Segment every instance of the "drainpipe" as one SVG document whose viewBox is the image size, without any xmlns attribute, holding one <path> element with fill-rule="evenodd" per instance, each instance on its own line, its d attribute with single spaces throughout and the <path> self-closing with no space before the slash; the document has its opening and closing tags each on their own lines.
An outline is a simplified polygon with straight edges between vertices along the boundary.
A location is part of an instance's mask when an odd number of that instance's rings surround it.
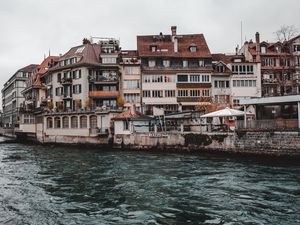
<svg viewBox="0 0 300 225">
<path fill-rule="evenodd" d="M 244 107 L 244 127 L 246 130 L 247 126 L 247 120 L 246 109 L 246 105 L 242 106 Z"/>
<path fill-rule="evenodd" d="M 298 108 L 298 127 L 300 130 L 300 102 L 297 102 Z"/>
</svg>

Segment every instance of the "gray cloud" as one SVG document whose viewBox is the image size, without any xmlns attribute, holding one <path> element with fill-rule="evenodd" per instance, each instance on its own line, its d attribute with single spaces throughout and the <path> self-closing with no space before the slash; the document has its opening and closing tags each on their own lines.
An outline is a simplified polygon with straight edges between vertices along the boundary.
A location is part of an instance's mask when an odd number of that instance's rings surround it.
<svg viewBox="0 0 300 225">
<path fill-rule="evenodd" d="M 81 44 L 81 40 L 85 37 L 94 36 L 112 36 L 120 39 L 123 49 L 136 49 L 136 35 L 143 34 L 170 33 L 170 25 L 177 25 L 179 33 L 204 33 L 207 41 L 212 52 L 233 52 L 236 46 L 240 41 L 240 21 L 243 21 L 244 38 L 253 38 L 256 31 L 261 32 L 261 39 L 272 41 L 274 37 L 274 33 L 282 24 L 294 25 L 300 29 L 300 22 L 298 18 L 299 0 L 254 0 L 250 1 L 232 0 L 129 0 L 45 0 L 41 1 L 35 0 L 11 0 L 0 2 L 0 62 L 1 86 L 18 69 L 31 63 L 40 63 L 43 59 L 44 54 L 48 54 L 48 50 L 57 55 L 66 52 L 70 47 Z"/>
</svg>

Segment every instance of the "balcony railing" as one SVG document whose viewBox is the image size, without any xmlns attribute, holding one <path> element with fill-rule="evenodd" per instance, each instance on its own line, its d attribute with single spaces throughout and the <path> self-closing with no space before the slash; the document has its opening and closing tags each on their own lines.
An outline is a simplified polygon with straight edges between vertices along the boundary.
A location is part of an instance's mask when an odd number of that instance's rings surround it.
<svg viewBox="0 0 300 225">
<path fill-rule="evenodd" d="M 60 82 L 62 85 L 68 85 L 72 84 L 72 78 L 62 78 Z"/>
<path fill-rule="evenodd" d="M 245 128 L 244 124 L 244 120 L 240 120 L 236 121 L 236 128 L 240 130 L 251 130 L 255 131 L 274 130 L 274 131 L 279 130 L 277 131 L 284 130 L 298 130 L 298 120 L 296 119 L 274 119 L 272 120 L 255 120 L 247 121 L 246 126 Z"/>
<path fill-rule="evenodd" d="M 118 91 L 90 91 L 89 94 L 90 97 L 118 97 L 119 94 Z"/>
</svg>

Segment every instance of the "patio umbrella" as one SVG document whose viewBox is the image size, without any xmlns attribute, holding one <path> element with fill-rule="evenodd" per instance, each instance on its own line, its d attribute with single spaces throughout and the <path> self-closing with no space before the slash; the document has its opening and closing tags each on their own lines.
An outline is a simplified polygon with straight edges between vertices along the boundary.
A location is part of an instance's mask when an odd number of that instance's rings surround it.
<svg viewBox="0 0 300 225">
<path fill-rule="evenodd" d="M 239 116 L 244 116 L 244 111 L 237 110 L 228 108 L 227 106 L 225 109 L 220 110 L 206 114 L 205 114 L 199 117 L 202 117 L 200 118 L 213 117 L 222 117 Z"/>
</svg>

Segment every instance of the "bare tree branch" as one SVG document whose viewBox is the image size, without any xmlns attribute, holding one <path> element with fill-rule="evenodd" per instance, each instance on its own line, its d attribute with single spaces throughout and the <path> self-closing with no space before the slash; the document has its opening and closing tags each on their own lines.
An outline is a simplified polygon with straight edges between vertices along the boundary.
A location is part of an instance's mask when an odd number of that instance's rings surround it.
<svg viewBox="0 0 300 225">
<path fill-rule="evenodd" d="M 299 29 L 296 29 L 294 25 L 282 25 L 279 30 L 278 30 L 275 32 L 277 40 L 281 42 L 286 41 L 288 41 L 293 38 L 297 34 L 298 30 Z"/>
</svg>

